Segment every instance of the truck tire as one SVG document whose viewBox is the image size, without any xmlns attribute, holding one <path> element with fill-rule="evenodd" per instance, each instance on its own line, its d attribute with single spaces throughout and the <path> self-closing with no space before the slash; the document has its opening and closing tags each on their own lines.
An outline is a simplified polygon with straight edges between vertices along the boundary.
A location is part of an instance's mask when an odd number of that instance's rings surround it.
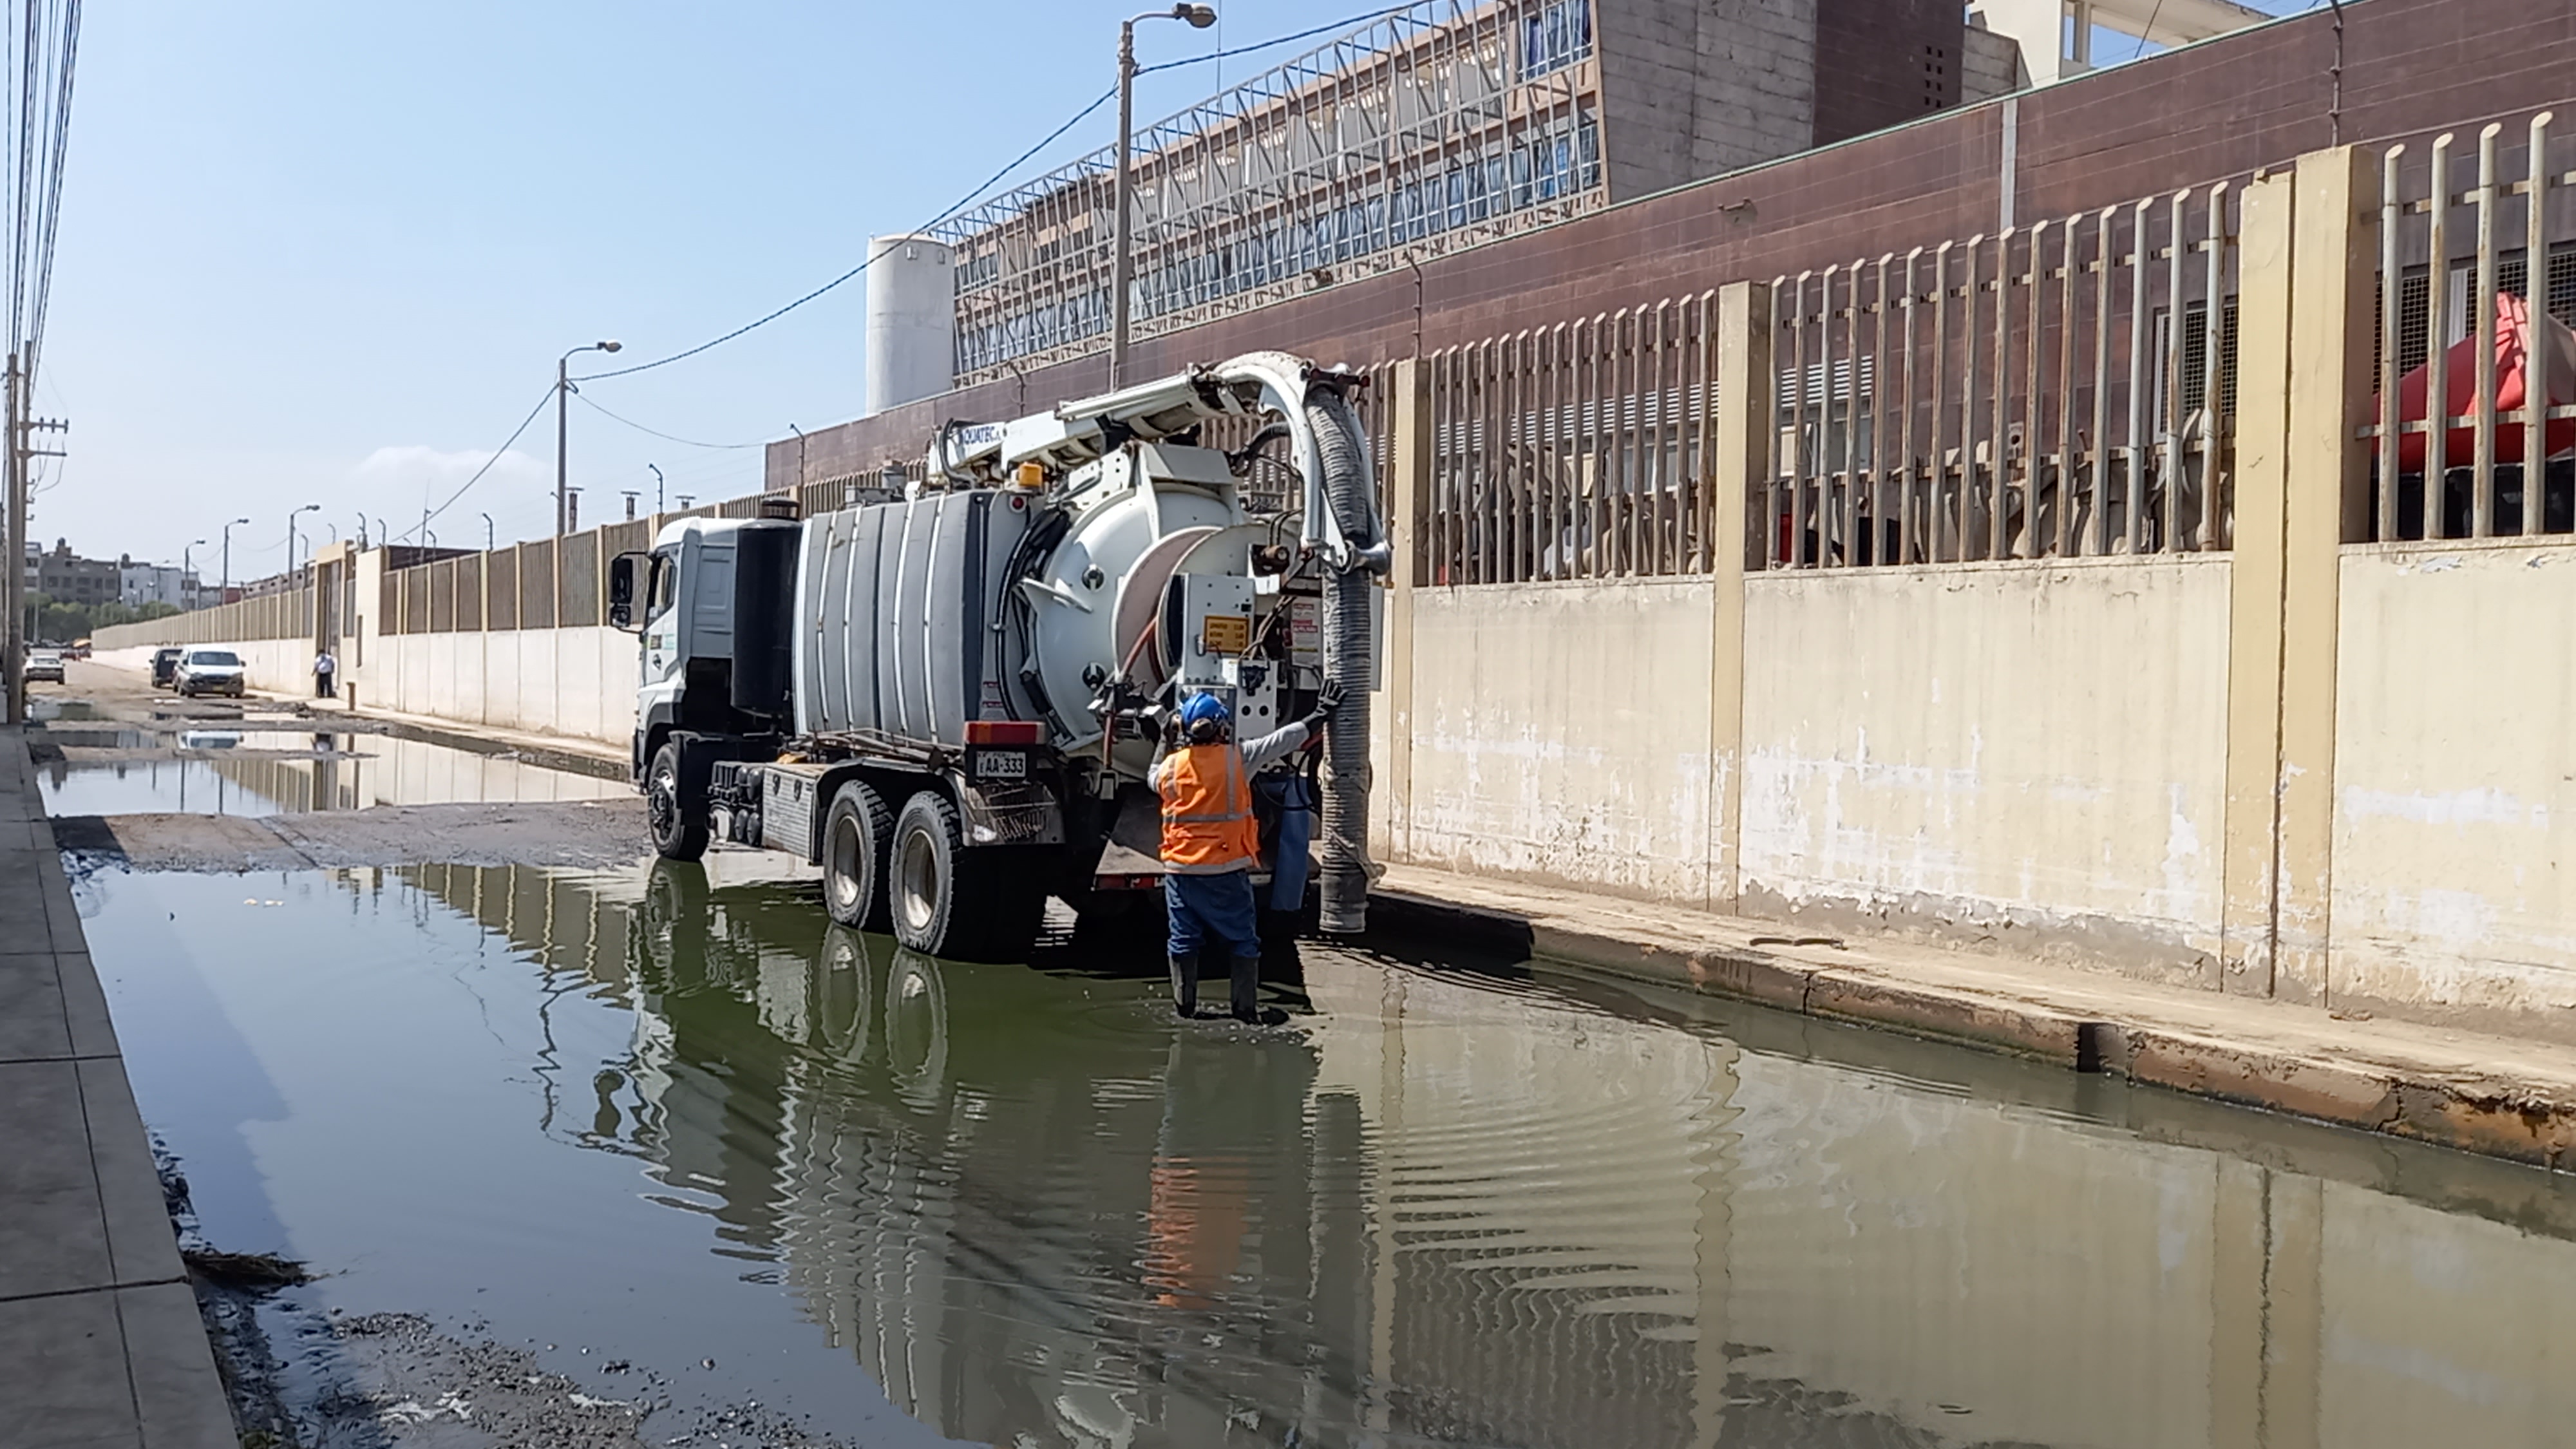
<svg viewBox="0 0 2576 1449">
<path fill-rule="evenodd" d="M 888 927 L 891 893 L 887 885 L 887 871 L 894 816 L 878 791 L 864 781 L 852 780 L 841 786 L 828 811 L 821 847 L 825 902 L 829 916 L 841 925 L 863 931 L 884 932 Z"/>
<path fill-rule="evenodd" d="M 687 759 L 677 740 L 661 745 L 648 768 L 645 785 L 648 826 L 658 855 L 663 859 L 687 862 L 700 860 L 708 846 L 709 835 L 707 800 L 708 770 L 704 764 Z"/>
<path fill-rule="evenodd" d="M 1009 870 L 1013 862 L 994 852 L 965 850 L 956 806 L 937 790 L 922 790 L 908 800 L 894 826 L 887 877 L 892 932 L 903 946 L 928 955 L 980 961 L 1010 961 L 1024 958 L 1041 925 L 1045 896 L 1034 872 Z"/>
</svg>

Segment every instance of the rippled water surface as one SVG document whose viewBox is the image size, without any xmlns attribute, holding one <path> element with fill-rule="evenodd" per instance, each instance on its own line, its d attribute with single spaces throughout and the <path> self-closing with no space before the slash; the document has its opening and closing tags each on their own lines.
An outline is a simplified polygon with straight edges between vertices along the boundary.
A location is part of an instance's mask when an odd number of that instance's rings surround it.
<svg viewBox="0 0 2576 1449">
<path fill-rule="evenodd" d="M 632 797 L 627 782 L 557 771 L 505 756 L 465 751 L 430 742 L 382 735 L 214 725 L 194 729 L 70 728 L 57 724 L 38 737 L 54 747 L 37 765 L 38 786 L 50 816 L 162 812 L 253 817 L 296 812 L 468 801 L 574 800 Z"/>
<path fill-rule="evenodd" d="M 2309 1446 L 2565 1444 L 2576 1425 L 2576 1195 L 2550 1176 L 1902 1041 L 1549 970 L 1307 948 L 1303 1005 L 1278 1029 L 1174 1021 L 1159 998 L 1155 946 L 1050 946 L 1035 965 L 960 966 L 827 927 L 808 884 L 740 878 L 741 856 L 605 875 L 442 867 L 255 877 L 89 876 L 80 894 L 146 1118 L 183 1162 L 210 1240 L 301 1257 L 331 1275 L 309 1293 L 350 1310 L 415 1309 L 546 1347 L 570 1371 L 630 1357 L 709 1394 L 751 1394 L 863 1442 L 1094 1446 L 1258 1444 Z"/>
</svg>

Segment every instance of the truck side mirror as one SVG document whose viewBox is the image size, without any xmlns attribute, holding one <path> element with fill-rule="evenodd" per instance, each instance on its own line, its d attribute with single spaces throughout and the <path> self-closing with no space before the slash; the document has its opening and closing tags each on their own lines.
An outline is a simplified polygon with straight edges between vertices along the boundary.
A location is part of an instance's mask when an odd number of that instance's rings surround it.
<svg viewBox="0 0 2576 1449">
<path fill-rule="evenodd" d="M 649 564 L 650 554 L 629 552 L 620 554 L 611 559 L 608 572 L 607 613 L 609 626 L 620 631 L 638 632 L 637 607 L 637 584 L 642 567 Z"/>
</svg>

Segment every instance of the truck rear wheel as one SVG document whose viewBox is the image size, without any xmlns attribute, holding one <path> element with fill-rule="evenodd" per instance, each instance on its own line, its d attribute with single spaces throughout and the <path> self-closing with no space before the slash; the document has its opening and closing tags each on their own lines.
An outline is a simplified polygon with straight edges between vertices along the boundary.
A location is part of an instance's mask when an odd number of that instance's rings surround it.
<svg viewBox="0 0 2576 1449">
<path fill-rule="evenodd" d="M 695 780 L 680 745 L 676 741 L 664 743 L 655 754 L 646 774 L 645 790 L 648 825 L 657 853 L 666 860 L 697 861 L 705 854 L 709 839 L 707 798 L 708 772 L 705 763 L 697 763 Z"/>
<path fill-rule="evenodd" d="M 825 902 L 831 919 L 853 929 L 882 932 L 888 928 L 891 894 L 887 884 L 889 848 L 894 817 L 880 794 L 867 782 L 854 780 L 842 785 L 828 812 L 822 845 Z"/>
<path fill-rule="evenodd" d="M 925 790 L 912 795 L 895 822 L 887 876 L 892 932 L 903 946 L 930 955 L 972 960 L 1014 960 L 1023 957 L 1038 935 L 1045 897 L 1033 873 L 1010 871 L 1012 863 L 993 852 L 965 850 L 956 806 L 937 791 Z"/>
</svg>

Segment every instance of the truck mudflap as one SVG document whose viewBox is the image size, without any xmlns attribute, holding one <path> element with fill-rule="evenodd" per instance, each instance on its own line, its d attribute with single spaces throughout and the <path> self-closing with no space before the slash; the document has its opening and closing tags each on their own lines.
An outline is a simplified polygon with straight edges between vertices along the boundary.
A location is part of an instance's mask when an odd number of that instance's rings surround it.
<svg viewBox="0 0 2576 1449">
<path fill-rule="evenodd" d="M 1066 840 L 1063 813 L 1056 790 L 1042 781 L 975 780 L 957 772 L 950 775 L 961 809 L 961 830 L 968 847 L 1063 845 Z"/>
</svg>

